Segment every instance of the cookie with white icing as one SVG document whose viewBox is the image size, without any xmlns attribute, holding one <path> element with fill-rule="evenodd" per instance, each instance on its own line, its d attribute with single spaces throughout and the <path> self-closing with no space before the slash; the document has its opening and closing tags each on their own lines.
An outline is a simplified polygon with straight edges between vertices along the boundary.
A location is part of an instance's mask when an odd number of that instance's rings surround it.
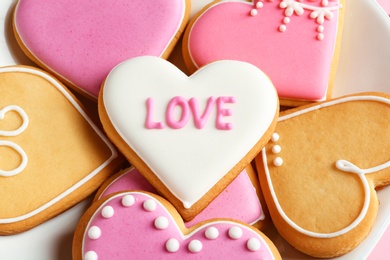
<svg viewBox="0 0 390 260">
<path fill-rule="evenodd" d="M 251 161 L 269 139 L 275 126 L 279 109 L 276 91 L 268 77 L 256 67 L 248 63 L 236 61 L 220 61 L 209 64 L 189 77 L 172 64 L 158 57 L 144 56 L 128 60 L 120 64 L 112 70 L 106 79 L 99 96 L 99 114 L 104 128 L 111 139 L 127 158 L 156 189 L 176 207 L 185 220 L 191 220 L 215 198 Z"/>
<path fill-rule="evenodd" d="M 136 259 L 256 259 L 282 259 L 273 243 L 260 231 L 244 223 L 232 220 L 219 219 L 203 222 L 189 229 L 185 228 L 177 211 L 165 200 L 158 196 L 149 193 L 133 191 L 114 194 L 96 202 L 88 209 L 81 219 L 76 229 L 73 242 L 73 259 L 112 259 L 115 255 L 115 259 L 126 259 L 130 257 Z"/>
<path fill-rule="evenodd" d="M 187 228 L 191 227 L 203 221 L 218 218 L 227 218 L 239 220 L 254 226 L 261 230 L 270 224 L 270 219 L 260 187 L 256 173 L 250 163 L 209 205 L 192 220 L 184 223 Z M 95 196 L 94 201 L 101 199 L 112 194 L 120 191 L 141 190 L 157 194 L 158 193 L 139 172 L 136 168 L 130 167 L 119 172 L 111 177 L 100 187 Z"/>
<path fill-rule="evenodd" d="M 0 213 L 0 235 L 14 234 L 30 229 L 68 209 L 85 198 L 95 190 L 113 173 L 124 163 L 124 159 L 89 117 L 76 98 L 57 80 L 43 71 L 31 67 L 14 66 L 0 68 Z"/>
<path fill-rule="evenodd" d="M 363 93 L 362 94 L 347 96 L 314 105 L 306 106 L 281 113 L 274 135 L 256 159 L 256 163 L 263 192 L 273 221 L 280 234 L 297 249 L 307 254 L 318 257 L 333 257 L 346 254 L 358 245 L 368 234 L 375 221 L 379 204 L 375 189 L 390 185 L 390 96 L 385 94 Z"/>
</svg>

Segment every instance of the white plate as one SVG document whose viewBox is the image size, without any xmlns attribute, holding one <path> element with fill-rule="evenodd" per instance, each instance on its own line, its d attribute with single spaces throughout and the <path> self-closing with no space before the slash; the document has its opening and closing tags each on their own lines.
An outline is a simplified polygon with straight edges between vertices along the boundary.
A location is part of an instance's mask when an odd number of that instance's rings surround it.
<svg viewBox="0 0 390 260">
<path fill-rule="evenodd" d="M 338 96 L 361 91 L 379 91 L 390 93 L 390 19 L 374 0 L 347 0 L 347 13 L 344 30 L 339 69 L 336 78 L 336 85 L 334 89 L 334 96 Z M 71 259 L 71 247 L 74 230 L 80 217 L 90 203 L 89 198 L 60 215 L 29 231 L 14 236 L 0 236 L 0 258 L 4 260 L 19 259 L 44 260 Z M 385 189 L 378 192 L 379 199 L 381 203 L 377 220 L 369 237 L 352 252 L 338 259 L 382 259 L 390 259 L 390 251 L 386 249 L 390 237 L 390 228 L 386 231 L 390 220 L 390 189 Z M 0 66 L 19 64 L 33 65 L 19 49 L 13 36 L 11 22 L 12 11 L 17 0 L 0 0 L 0 24 L 4 24 L 0 29 Z M 284 259 L 308 259 L 310 258 L 298 252 L 282 239 L 272 226 L 266 233 L 274 242 L 280 251 Z M 212 0 L 194 0 L 193 9 L 198 9 Z M 378 242 L 385 231 L 387 241 Z M 192 9 L 192 14 L 196 13 Z"/>
</svg>

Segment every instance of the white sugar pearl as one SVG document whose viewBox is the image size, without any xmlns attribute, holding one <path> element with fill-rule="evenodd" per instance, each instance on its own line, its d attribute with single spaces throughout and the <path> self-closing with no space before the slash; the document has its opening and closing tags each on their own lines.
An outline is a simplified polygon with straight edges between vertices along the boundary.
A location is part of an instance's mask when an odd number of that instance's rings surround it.
<svg viewBox="0 0 390 260">
<path fill-rule="evenodd" d="M 281 166 L 282 166 L 283 162 L 283 159 L 280 157 L 276 157 L 273 162 L 274 165 L 278 167 Z"/>
<path fill-rule="evenodd" d="M 256 16 L 258 13 L 259 12 L 255 9 L 252 9 L 250 12 L 251 17 L 252 16 Z"/>
<path fill-rule="evenodd" d="M 271 141 L 273 142 L 277 142 L 278 141 L 280 137 L 278 133 L 273 133 L 271 137 Z"/>
<path fill-rule="evenodd" d="M 151 212 L 155 210 L 157 206 L 155 201 L 151 199 L 146 200 L 143 204 L 143 208 L 147 211 L 150 211 Z"/>
<path fill-rule="evenodd" d="M 109 206 L 106 206 L 102 209 L 101 214 L 104 218 L 110 218 L 114 215 L 114 211 L 113 207 Z"/>
<path fill-rule="evenodd" d="M 247 242 L 247 249 L 251 251 L 255 252 L 259 250 L 261 246 L 260 241 L 256 238 L 250 238 Z"/>
<path fill-rule="evenodd" d="M 164 216 L 160 216 L 155 219 L 154 224 L 156 228 L 161 230 L 166 229 L 169 225 L 169 220 Z"/>
<path fill-rule="evenodd" d="M 178 251 L 180 247 L 180 244 L 178 240 L 174 238 L 170 238 L 166 243 L 166 250 L 169 252 L 173 253 Z"/>
<path fill-rule="evenodd" d="M 122 205 L 125 207 L 129 207 L 133 205 L 134 205 L 135 201 L 135 200 L 134 196 L 130 195 L 125 195 L 122 199 Z"/>
<path fill-rule="evenodd" d="M 189 244 L 188 247 L 189 251 L 193 253 L 197 253 L 201 251 L 203 246 L 202 245 L 201 241 L 194 239 L 196 240 L 192 240 Z"/>
<path fill-rule="evenodd" d="M 218 229 L 214 227 L 211 227 L 207 229 L 205 233 L 206 238 L 212 240 L 213 240 L 217 238 L 218 238 L 219 234 L 219 233 Z"/>
<path fill-rule="evenodd" d="M 237 226 L 233 226 L 235 227 L 231 227 L 228 232 L 230 238 L 233 239 L 237 239 L 241 238 L 241 237 L 243 233 L 241 228 Z"/>
<path fill-rule="evenodd" d="M 93 251 L 89 251 L 85 253 L 84 258 L 86 260 L 97 260 L 98 258 L 98 256 L 96 252 Z"/>
<path fill-rule="evenodd" d="M 93 226 L 89 228 L 88 233 L 88 237 L 93 240 L 94 240 L 98 239 L 101 235 L 101 231 L 99 227 L 95 226 Z"/>
<path fill-rule="evenodd" d="M 278 145 L 274 145 L 272 148 L 272 152 L 275 154 L 282 152 L 281 151 L 281 147 Z"/>
</svg>

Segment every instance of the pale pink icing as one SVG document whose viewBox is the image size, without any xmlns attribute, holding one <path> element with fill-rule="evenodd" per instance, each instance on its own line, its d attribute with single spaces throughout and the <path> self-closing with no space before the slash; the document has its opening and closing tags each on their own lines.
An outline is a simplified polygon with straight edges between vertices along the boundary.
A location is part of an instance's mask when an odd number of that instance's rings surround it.
<svg viewBox="0 0 390 260">
<path fill-rule="evenodd" d="M 268 75 L 278 91 L 279 96 L 283 98 L 306 100 L 322 100 L 326 95 L 338 23 L 338 10 L 332 12 L 334 18 L 325 20 L 321 27 L 314 18 L 310 18 L 311 11 L 307 10 L 300 16 L 295 13 L 285 20 L 285 9 L 279 7 L 280 1 L 262 1 L 262 7 L 256 9 L 254 3 L 230 0 L 218 3 L 207 9 L 196 21 L 190 31 L 188 42 L 188 51 L 193 62 L 198 68 L 214 60 L 231 59 L 249 62 L 257 66 Z M 313 1 L 301 1 L 302 3 L 317 7 L 321 6 L 322 1 L 317 0 Z M 338 1 L 329 1 L 329 6 L 336 6 Z M 256 10 L 257 15 L 251 16 L 251 10 Z"/>
<path fill-rule="evenodd" d="M 184 235 L 172 218 L 171 214 L 155 199 L 149 195 L 138 192 L 124 192 L 109 199 L 95 211 L 88 224 L 83 239 L 82 253 L 84 257 L 86 253 L 95 255 L 99 259 L 112 259 L 113 255 L 117 259 L 140 259 L 160 258 L 179 259 L 228 259 L 274 259 L 272 253 L 263 238 L 257 233 L 248 227 L 237 223 L 223 220 L 210 222 L 199 227 L 188 235 Z M 173 239 L 178 247 L 171 247 L 177 252 L 168 252 L 166 244 Z M 247 248 L 250 240 L 260 247 L 251 247 L 258 250 L 251 251 Z M 123 198 L 127 198 L 125 206 L 123 204 Z M 192 249 L 196 253 L 190 252 Z"/>
<path fill-rule="evenodd" d="M 16 29 L 22 41 L 36 58 L 88 94 L 96 97 L 100 88 L 101 83 L 111 69 L 120 62 L 135 56 L 148 55 L 159 56 L 163 54 L 182 23 L 185 9 L 185 0 L 161 0 L 157 1 L 129 0 L 106 1 L 100 0 L 91 1 L 81 0 L 59 0 L 55 1 L 37 0 L 20 0 L 17 6 L 15 17 Z"/>
<path fill-rule="evenodd" d="M 240 220 L 249 224 L 253 224 L 260 220 L 264 219 L 264 216 L 261 205 L 254 188 L 245 170 L 244 170 L 227 188 L 200 213 L 192 220 L 184 224 L 188 227 L 191 227 L 200 222 L 214 218 L 230 218 Z M 110 184 L 102 193 L 99 198 L 103 198 L 115 192 L 131 190 L 142 190 L 158 194 L 157 192 L 135 168 L 131 168 L 130 170 L 124 173 Z"/>
</svg>

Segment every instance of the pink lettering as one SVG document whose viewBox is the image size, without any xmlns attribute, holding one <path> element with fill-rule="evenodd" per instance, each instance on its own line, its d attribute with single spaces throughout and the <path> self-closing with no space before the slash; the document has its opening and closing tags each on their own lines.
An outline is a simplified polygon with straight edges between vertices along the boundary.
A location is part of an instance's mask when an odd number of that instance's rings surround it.
<svg viewBox="0 0 390 260">
<path fill-rule="evenodd" d="M 221 97 L 219 97 L 216 102 L 217 106 L 217 113 L 216 124 L 216 128 L 222 130 L 229 130 L 233 129 L 233 124 L 231 123 L 223 123 L 222 120 L 223 117 L 230 116 L 232 115 L 232 111 L 229 109 L 223 108 L 223 105 L 226 103 L 235 103 L 236 101 L 235 97 L 229 96 L 231 97 L 223 96 Z"/>
<path fill-rule="evenodd" d="M 221 130 L 229 130 L 233 129 L 233 123 L 229 122 L 223 122 L 224 118 L 232 115 L 233 113 L 231 109 L 225 107 L 226 104 L 231 103 L 236 103 L 236 98 L 232 96 L 221 96 L 217 98 L 212 96 L 207 99 L 207 103 L 203 111 L 200 107 L 198 99 L 193 97 L 188 100 L 180 96 L 174 96 L 169 102 L 165 112 L 165 120 L 167 126 L 173 129 L 182 129 L 187 125 L 192 115 L 196 129 L 202 129 L 205 127 L 214 107 L 216 107 L 216 115 L 215 128 Z M 153 98 L 149 97 L 146 101 L 147 112 L 145 125 L 147 129 L 165 129 L 165 122 L 153 121 L 154 115 L 153 113 L 155 105 Z M 176 110 L 180 108 L 180 112 Z"/>
<path fill-rule="evenodd" d="M 199 129 L 202 129 L 205 125 L 211 112 L 211 111 L 215 104 L 216 98 L 214 97 L 209 97 L 206 108 L 205 109 L 202 115 L 200 115 L 199 108 L 198 100 L 195 98 L 191 98 L 189 101 L 189 105 L 191 109 L 194 119 L 195 126 Z"/>
<path fill-rule="evenodd" d="M 161 129 L 165 127 L 163 123 L 161 122 L 155 122 L 152 120 L 153 116 L 152 110 L 153 111 L 154 109 L 154 100 L 150 97 L 149 97 L 146 102 L 147 110 L 147 114 L 146 121 L 145 125 L 147 129 Z"/>
<path fill-rule="evenodd" d="M 188 123 L 190 115 L 190 110 L 188 102 L 184 97 L 177 96 L 173 98 L 172 98 L 169 103 L 166 112 L 166 121 L 169 127 L 173 128 L 174 129 L 180 129 L 182 128 Z M 177 106 L 180 106 L 182 111 L 181 116 L 178 120 L 176 120 L 174 115 L 174 111 Z"/>
</svg>

